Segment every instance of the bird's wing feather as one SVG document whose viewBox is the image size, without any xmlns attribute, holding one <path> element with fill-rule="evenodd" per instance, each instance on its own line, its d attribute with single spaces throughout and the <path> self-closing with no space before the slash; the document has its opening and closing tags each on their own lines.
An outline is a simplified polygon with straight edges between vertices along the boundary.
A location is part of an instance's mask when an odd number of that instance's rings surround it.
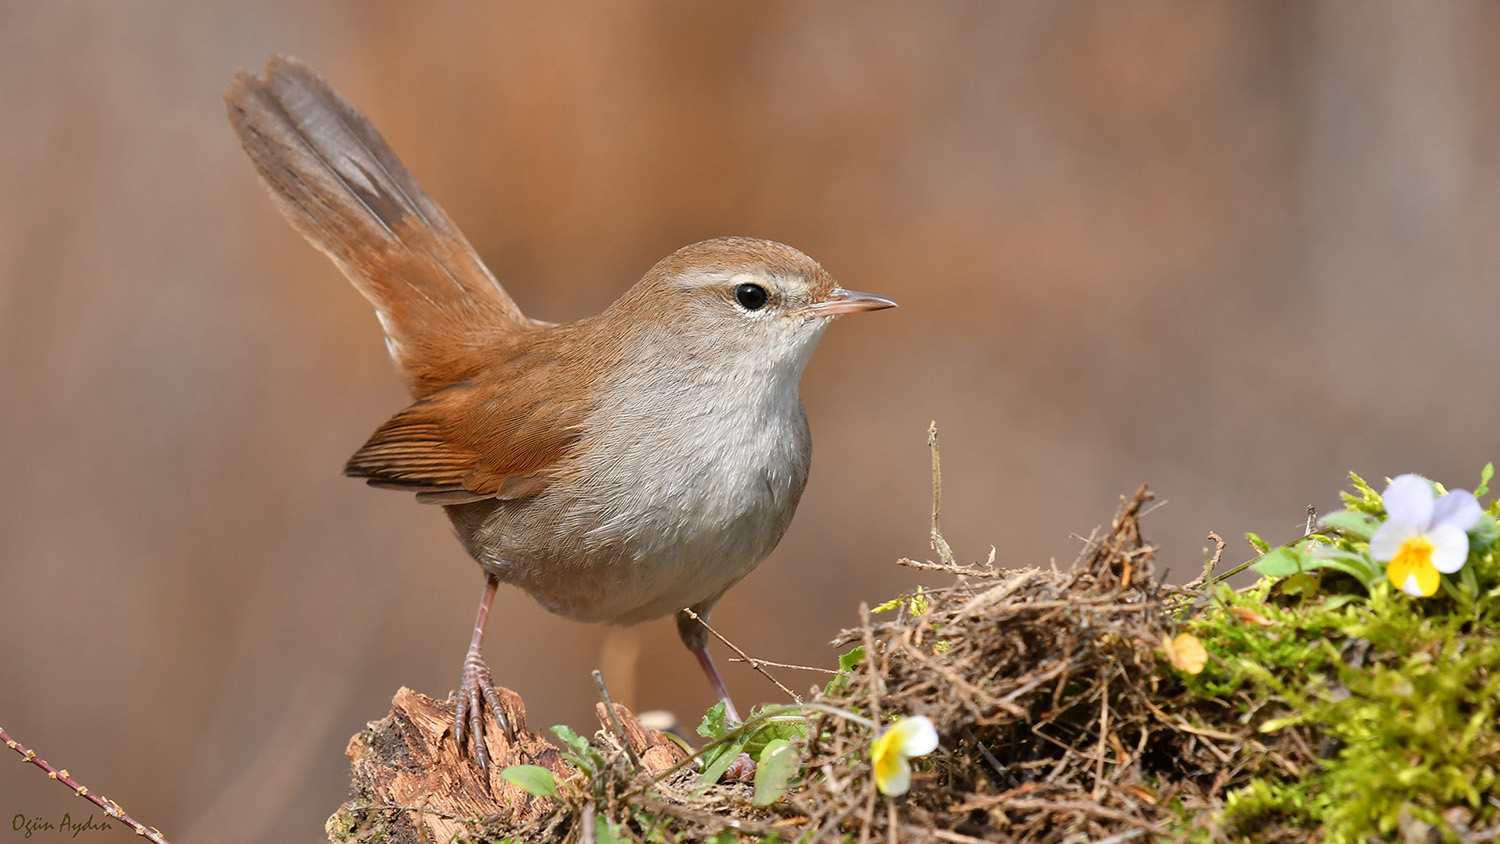
<svg viewBox="0 0 1500 844">
<path fill-rule="evenodd" d="M 416 492 L 420 500 L 430 503 L 452 504 L 488 498 L 511 500 L 536 496 L 558 477 L 568 459 L 579 454 L 584 403 L 560 392 L 571 379 L 565 364 L 533 348 L 491 371 L 505 376 L 455 384 L 411 405 L 383 424 L 348 462 L 344 473 L 365 479 L 373 485 Z"/>
</svg>

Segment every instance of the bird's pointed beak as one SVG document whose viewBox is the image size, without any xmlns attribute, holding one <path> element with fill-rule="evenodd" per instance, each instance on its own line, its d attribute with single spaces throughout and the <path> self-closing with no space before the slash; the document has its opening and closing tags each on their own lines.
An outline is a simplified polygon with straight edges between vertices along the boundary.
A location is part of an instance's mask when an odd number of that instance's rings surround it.
<svg viewBox="0 0 1500 844">
<path fill-rule="evenodd" d="M 835 287 L 823 300 L 800 309 L 796 313 L 801 316 L 816 317 L 827 317 L 897 307 L 897 302 L 882 296 Z"/>
</svg>

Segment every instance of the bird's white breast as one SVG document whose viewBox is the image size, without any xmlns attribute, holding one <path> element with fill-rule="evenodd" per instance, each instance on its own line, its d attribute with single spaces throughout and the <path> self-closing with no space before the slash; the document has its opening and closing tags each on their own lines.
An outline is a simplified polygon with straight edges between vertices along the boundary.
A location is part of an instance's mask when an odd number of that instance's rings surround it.
<svg viewBox="0 0 1500 844">
<path fill-rule="evenodd" d="M 631 625 L 714 599 L 760 563 L 774 548 L 789 523 L 807 478 L 811 444 L 798 386 L 806 355 L 736 356 L 731 366 L 721 356 L 713 366 L 698 366 L 683 358 L 659 359 L 610 385 L 585 424 L 580 460 L 569 472 L 578 483 L 554 485 L 532 504 L 499 508 L 490 522 L 486 566 L 528 591 L 550 611 L 580 620 Z"/>
</svg>

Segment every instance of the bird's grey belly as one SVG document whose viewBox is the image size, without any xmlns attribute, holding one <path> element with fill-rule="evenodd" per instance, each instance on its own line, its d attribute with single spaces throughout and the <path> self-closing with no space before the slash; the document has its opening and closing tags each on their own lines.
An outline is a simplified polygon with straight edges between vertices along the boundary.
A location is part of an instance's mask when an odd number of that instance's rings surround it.
<svg viewBox="0 0 1500 844">
<path fill-rule="evenodd" d="M 704 446 L 669 470 L 661 465 L 660 452 L 648 441 L 594 456 L 595 462 L 572 475 L 579 483 L 554 483 L 535 498 L 518 501 L 487 501 L 446 507 L 469 552 L 490 572 L 530 593 L 547 610 L 576 620 L 630 625 L 713 600 L 751 571 L 771 552 L 786 530 L 805 484 L 810 446 L 801 413 L 785 429 L 755 431 L 756 442 Z"/>
</svg>

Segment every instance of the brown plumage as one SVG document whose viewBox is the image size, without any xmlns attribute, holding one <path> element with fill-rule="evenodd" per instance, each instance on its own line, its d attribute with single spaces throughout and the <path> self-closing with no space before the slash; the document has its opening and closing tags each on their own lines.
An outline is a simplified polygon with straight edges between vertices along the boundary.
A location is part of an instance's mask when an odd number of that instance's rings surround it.
<svg viewBox="0 0 1500 844">
<path fill-rule="evenodd" d="M 387 333 L 389 349 L 417 402 L 381 426 L 347 464 L 345 471 L 374 485 L 413 490 L 424 501 L 451 503 L 488 497 L 515 498 L 536 494 L 546 485 L 539 473 L 558 461 L 576 441 L 581 408 L 559 401 L 537 400 L 566 367 L 544 344 L 524 344 L 518 339 L 550 326 L 524 317 L 440 207 L 430 200 L 367 119 L 310 69 L 293 58 L 272 57 L 264 79 L 240 71 L 225 96 L 231 122 L 262 179 L 293 226 L 334 260 L 375 309 Z"/>
<path fill-rule="evenodd" d="M 332 259 L 377 310 L 414 398 L 422 398 L 467 377 L 484 359 L 483 352 L 501 338 L 547 325 L 525 317 L 483 264 L 465 238 L 421 188 L 366 118 L 310 69 L 295 59 L 277 56 L 267 62 L 264 79 L 240 70 L 225 96 L 230 121 L 261 178 L 293 227 Z"/>
<path fill-rule="evenodd" d="M 887 299 L 840 289 L 818 263 L 790 246 L 748 238 L 721 238 L 687 246 L 664 258 L 602 314 L 558 326 L 525 318 L 441 209 L 430 200 L 366 119 L 312 71 L 293 59 L 273 57 L 260 78 L 241 71 L 225 95 L 230 121 L 264 183 L 291 224 L 333 260 L 374 307 L 415 402 L 382 425 L 346 464 L 347 473 L 443 506 L 461 541 L 488 575 L 458 694 L 454 731 L 459 744 L 470 729 L 479 763 L 485 764 L 481 708 L 500 709 L 479 645 L 494 592 L 501 580 L 523 588 L 550 610 L 580 620 L 628 624 L 677 613 L 681 637 L 697 657 L 733 718 L 735 708 L 708 654 L 705 631 L 683 608 L 706 618 L 720 597 L 770 553 L 791 520 L 807 478 L 811 444 L 797 383 L 822 331 L 837 315 L 891 307 Z"/>
</svg>

